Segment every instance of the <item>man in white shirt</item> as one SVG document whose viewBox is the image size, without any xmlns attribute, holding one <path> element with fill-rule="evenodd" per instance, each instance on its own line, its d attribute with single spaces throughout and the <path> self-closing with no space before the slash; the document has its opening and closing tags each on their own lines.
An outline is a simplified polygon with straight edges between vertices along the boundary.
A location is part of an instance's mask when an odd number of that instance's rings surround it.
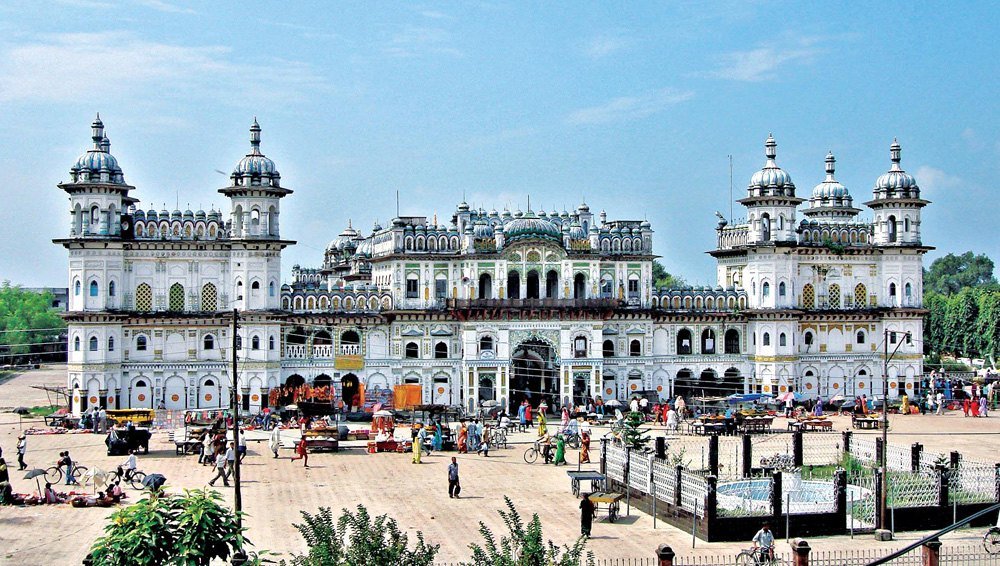
<svg viewBox="0 0 1000 566">
<path fill-rule="evenodd" d="M 634 398 L 633 398 L 630 403 L 630 411 L 633 412 L 638 412 L 639 410 L 639 404 L 638 399 Z"/>
<path fill-rule="evenodd" d="M 936 395 L 936 400 L 935 398 L 937 408 L 936 409 L 936 415 L 943 415 L 944 405 L 944 394 L 939 391 Z"/>
<path fill-rule="evenodd" d="M 753 549 L 759 549 L 759 557 L 774 560 L 774 537 L 771 531 L 768 523 L 764 523 L 761 529 L 752 537 Z"/>
<path fill-rule="evenodd" d="M 130 479 L 137 468 L 137 459 L 134 450 L 130 450 L 129 455 L 123 463 L 119 467 L 119 471 L 123 479 L 128 480 Z"/>
</svg>

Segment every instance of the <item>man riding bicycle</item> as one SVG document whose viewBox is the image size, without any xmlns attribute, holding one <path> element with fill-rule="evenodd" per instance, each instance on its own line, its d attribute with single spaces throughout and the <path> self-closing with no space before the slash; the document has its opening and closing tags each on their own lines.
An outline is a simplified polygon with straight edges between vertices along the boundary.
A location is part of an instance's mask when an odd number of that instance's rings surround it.
<svg viewBox="0 0 1000 566">
<path fill-rule="evenodd" d="M 127 481 L 131 480 L 132 476 L 137 468 L 137 459 L 135 454 L 135 450 L 129 450 L 129 457 L 119 465 L 118 470 L 119 477 Z"/>
<path fill-rule="evenodd" d="M 774 561 L 774 536 L 768 523 L 764 523 L 761 529 L 753 536 L 752 541 L 754 550 L 762 560 Z"/>
</svg>

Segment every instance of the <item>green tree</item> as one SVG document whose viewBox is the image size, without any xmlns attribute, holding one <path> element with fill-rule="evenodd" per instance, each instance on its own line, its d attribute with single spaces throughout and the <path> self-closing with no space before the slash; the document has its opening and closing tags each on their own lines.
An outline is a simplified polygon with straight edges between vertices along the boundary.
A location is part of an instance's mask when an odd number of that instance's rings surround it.
<svg viewBox="0 0 1000 566">
<path fill-rule="evenodd" d="M 66 325 L 55 309 L 51 307 L 54 297 L 50 292 L 40 293 L 24 290 L 19 286 L 13 285 L 8 281 L 4 281 L 0 289 L 0 352 L 19 356 L 27 356 L 32 350 L 31 344 L 55 342 Z M 8 356 L 4 356 L 0 361 L 7 363 L 14 361 Z"/>
<path fill-rule="evenodd" d="M 541 522 L 537 514 L 533 514 L 531 521 L 526 526 L 511 500 L 505 495 L 506 510 L 498 511 L 508 531 L 507 535 L 502 536 L 498 542 L 493 533 L 484 523 L 480 522 L 480 532 L 484 540 L 484 545 L 470 544 L 473 555 L 469 566 L 567 566 L 594 565 L 593 553 L 585 552 L 586 538 L 581 536 L 572 546 L 565 546 L 561 549 L 551 541 L 544 538 Z"/>
<path fill-rule="evenodd" d="M 292 556 L 291 566 L 366 566 L 380 564 L 399 566 L 432 566 L 439 549 L 439 545 L 429 545 L 425 543 L 422 533 L 418 531 L 416 535 L 417 543 L 411 550 L 408 544 L 408 536 L 400 530 L 395 520 L 384 514 L 373 519 L 363 505 L 358 505 L 356 514 L 344 509 L 340 517 L 335 522 L 331 508 L 322 507 L 316 515 L 301 511 L 304 523 L 294 525 L 306 541 L 309 549 L 306 554 Z"/>
<path fill-rule="evenodd" d="M 924 270 L 924 290 L 947 295 L 955 294 L 966 288 L 996 283 L 993 273 L 994 269 L 994 262 L 984 254 L 976 255 L 969 251 L 960 255 L 950 253 L 943 257 L 936 259 L 929 268 Z"/>
<path fill-rule="evenodd" d="M 640 450 L 645 449 L 650 439 L 648 431 L 641 428 L 645 423 L 645 417 L 641 412 L 631 411 L 626 414 L 623 422 L 622 437 L 623 442 L 626 446 L 635 450 Z"/>
<path fill-rule="evenodd" d="M 238 549 L 249 543 L 238 526 L 235 513 L 221 504 L 222 498 L 218 492 L 205 489 L 187 491 L 181 496 L 151 494 L 137 503 L 118 510 L 111 517 L 111 521 L 105 528 L 105 535 L 97 540 L 91 549 L 94 566 L 164 566 L 169 565 L 206 566 L 214 560 L 226 560 Z"/>
<path fill-rule="evenodd" d="M 678 288 L 683 287 L 687 284 L 683 278 L 669 274 L 658 260 L 654 260 L 652 264 L 652 275 L 654 282 L 654 286 L 658 288 Z"/>
</svg>

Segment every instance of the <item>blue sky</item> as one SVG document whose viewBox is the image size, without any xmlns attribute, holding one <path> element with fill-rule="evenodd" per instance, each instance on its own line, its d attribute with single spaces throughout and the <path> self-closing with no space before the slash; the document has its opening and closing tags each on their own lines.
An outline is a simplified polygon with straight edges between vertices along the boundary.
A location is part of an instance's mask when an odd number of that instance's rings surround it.
<svg viewBox="0 0 1000 566">
<path fill-rule="evenodd" d="M 0 166 L 7 180 L 0 210 L 0 277 L 28 285 L 65 285 L 65 251 L 49 242 L 68 233 L 68 205 L 57 185 L 89 143 L 89 123 L 100 110 L 115 154 L 145 207 L 224 207 L 217 189 L 247 148 L 248 125 L 256 115 L 263 129 L 263 151 L 277 162 L 284 184 L 296 192 L 282 203 L 282 234 L 300 243 L 284 254 L 284 267 L 318 265 L 325 245 L 351 220 L 364 231 L 394 216 L 394 194 L 400 192 L 402 214 L 437 214 L 443 224 L 463 197 L 486 208 L 524 207 L 530 193 L 533 208 L 570 209 L 584 198 L 594 211 L 606 209 L 610 218 L 650 219 L 656 248 L 668 270 L 699 284 L 714 283 L 714 261 L 703 253 L 715 246 L 715 210 L 730 216 L 728 155 L 733 155 L 735 198 L 743 196 L 748 178 L 763 164 L 763 140 L 772 131 L 778 142 L 778 163 L 790 173 L 803 197 L 821 180 L 827 150 L 837 154 L 837 176 L 859 203 L 869 199 L 875 178 L 889 167 L 888 147 L 895 136 L 903 146 L 903 167 L 915 175 L 931 205 L 924 211 L 923 240 L 943 253 L 973 250 L 1000 260 L 996 183 L 1000 146 L 997 109 L 999 9 L 989 3 L 701 3 L 515 3 L 188 3 L 163 0 L 66 0 L 47 4 L 11 1 L 0 4 Z"/>
</svg>

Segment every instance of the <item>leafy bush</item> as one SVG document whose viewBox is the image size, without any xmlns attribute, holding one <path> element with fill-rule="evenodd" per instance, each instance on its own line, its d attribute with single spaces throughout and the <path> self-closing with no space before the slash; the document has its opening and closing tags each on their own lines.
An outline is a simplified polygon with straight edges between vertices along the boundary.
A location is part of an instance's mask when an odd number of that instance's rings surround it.
<svg viewBox="0 0 1000 566">
<path fill-rule="evenodd" d="M 473 552 L 472 561 L 468 566 L 579 566 L 583 564 L 593 566 L 594 562 L 593 554 L 589 552 L 585 553 L 586 538 L 581 536 L 572 546 L 565 546 L 561 549 L 551 542 L 544 539 L 540 520 L 537 514 L 533 514 L 532 520 L 525 526 L 512 501 L 505 496 L 507 511 L 502 510 L 498 511 L 510 534 L 500 538 L 499 543 L 490 529 L 481 521 L 479 530 L 484 539 L 484 545 L 471 544 L 470 548 Z"/>
<path fill-rule="evenodd" d="M 94 566 L 155 566 L 176 565 L 207 566 L 213 559 L 226 560 L 239 548 L 250 543 L 243 536 L 243 532 L 237 525 L 236 514 L 221 504 L 222 498 L 218 492 L 206 490 L 187 490 L 183 496 L 156 495 L 152 494 L 133 505 L 120 509 L 112 515 L 110 524 L 105 527 L 105 534 L 92 545 L 91 555 Z"/>
<path fill-rule="evenodd" d="M 330 508 L 322 507 L 317 515 L 301 512 L 305 522 L 294 525 L 306 541 L 309 548 L 307 554 L 292 556 L 291 566 L 366 566 L 378 564 L 397 566 L 428 566 L 432 565 L 439 549 L 438 545 L 427 545 L 421 532 L 416 533 L 417 543 L 413 549 L 408 548 L 408 536 L 400 530 L 395 520 L 384 514 L 372 519 L 364 505 L 358 505 L 356 514 L 344 509 L 341 516 L 335 522 Z"/>
</svg>

